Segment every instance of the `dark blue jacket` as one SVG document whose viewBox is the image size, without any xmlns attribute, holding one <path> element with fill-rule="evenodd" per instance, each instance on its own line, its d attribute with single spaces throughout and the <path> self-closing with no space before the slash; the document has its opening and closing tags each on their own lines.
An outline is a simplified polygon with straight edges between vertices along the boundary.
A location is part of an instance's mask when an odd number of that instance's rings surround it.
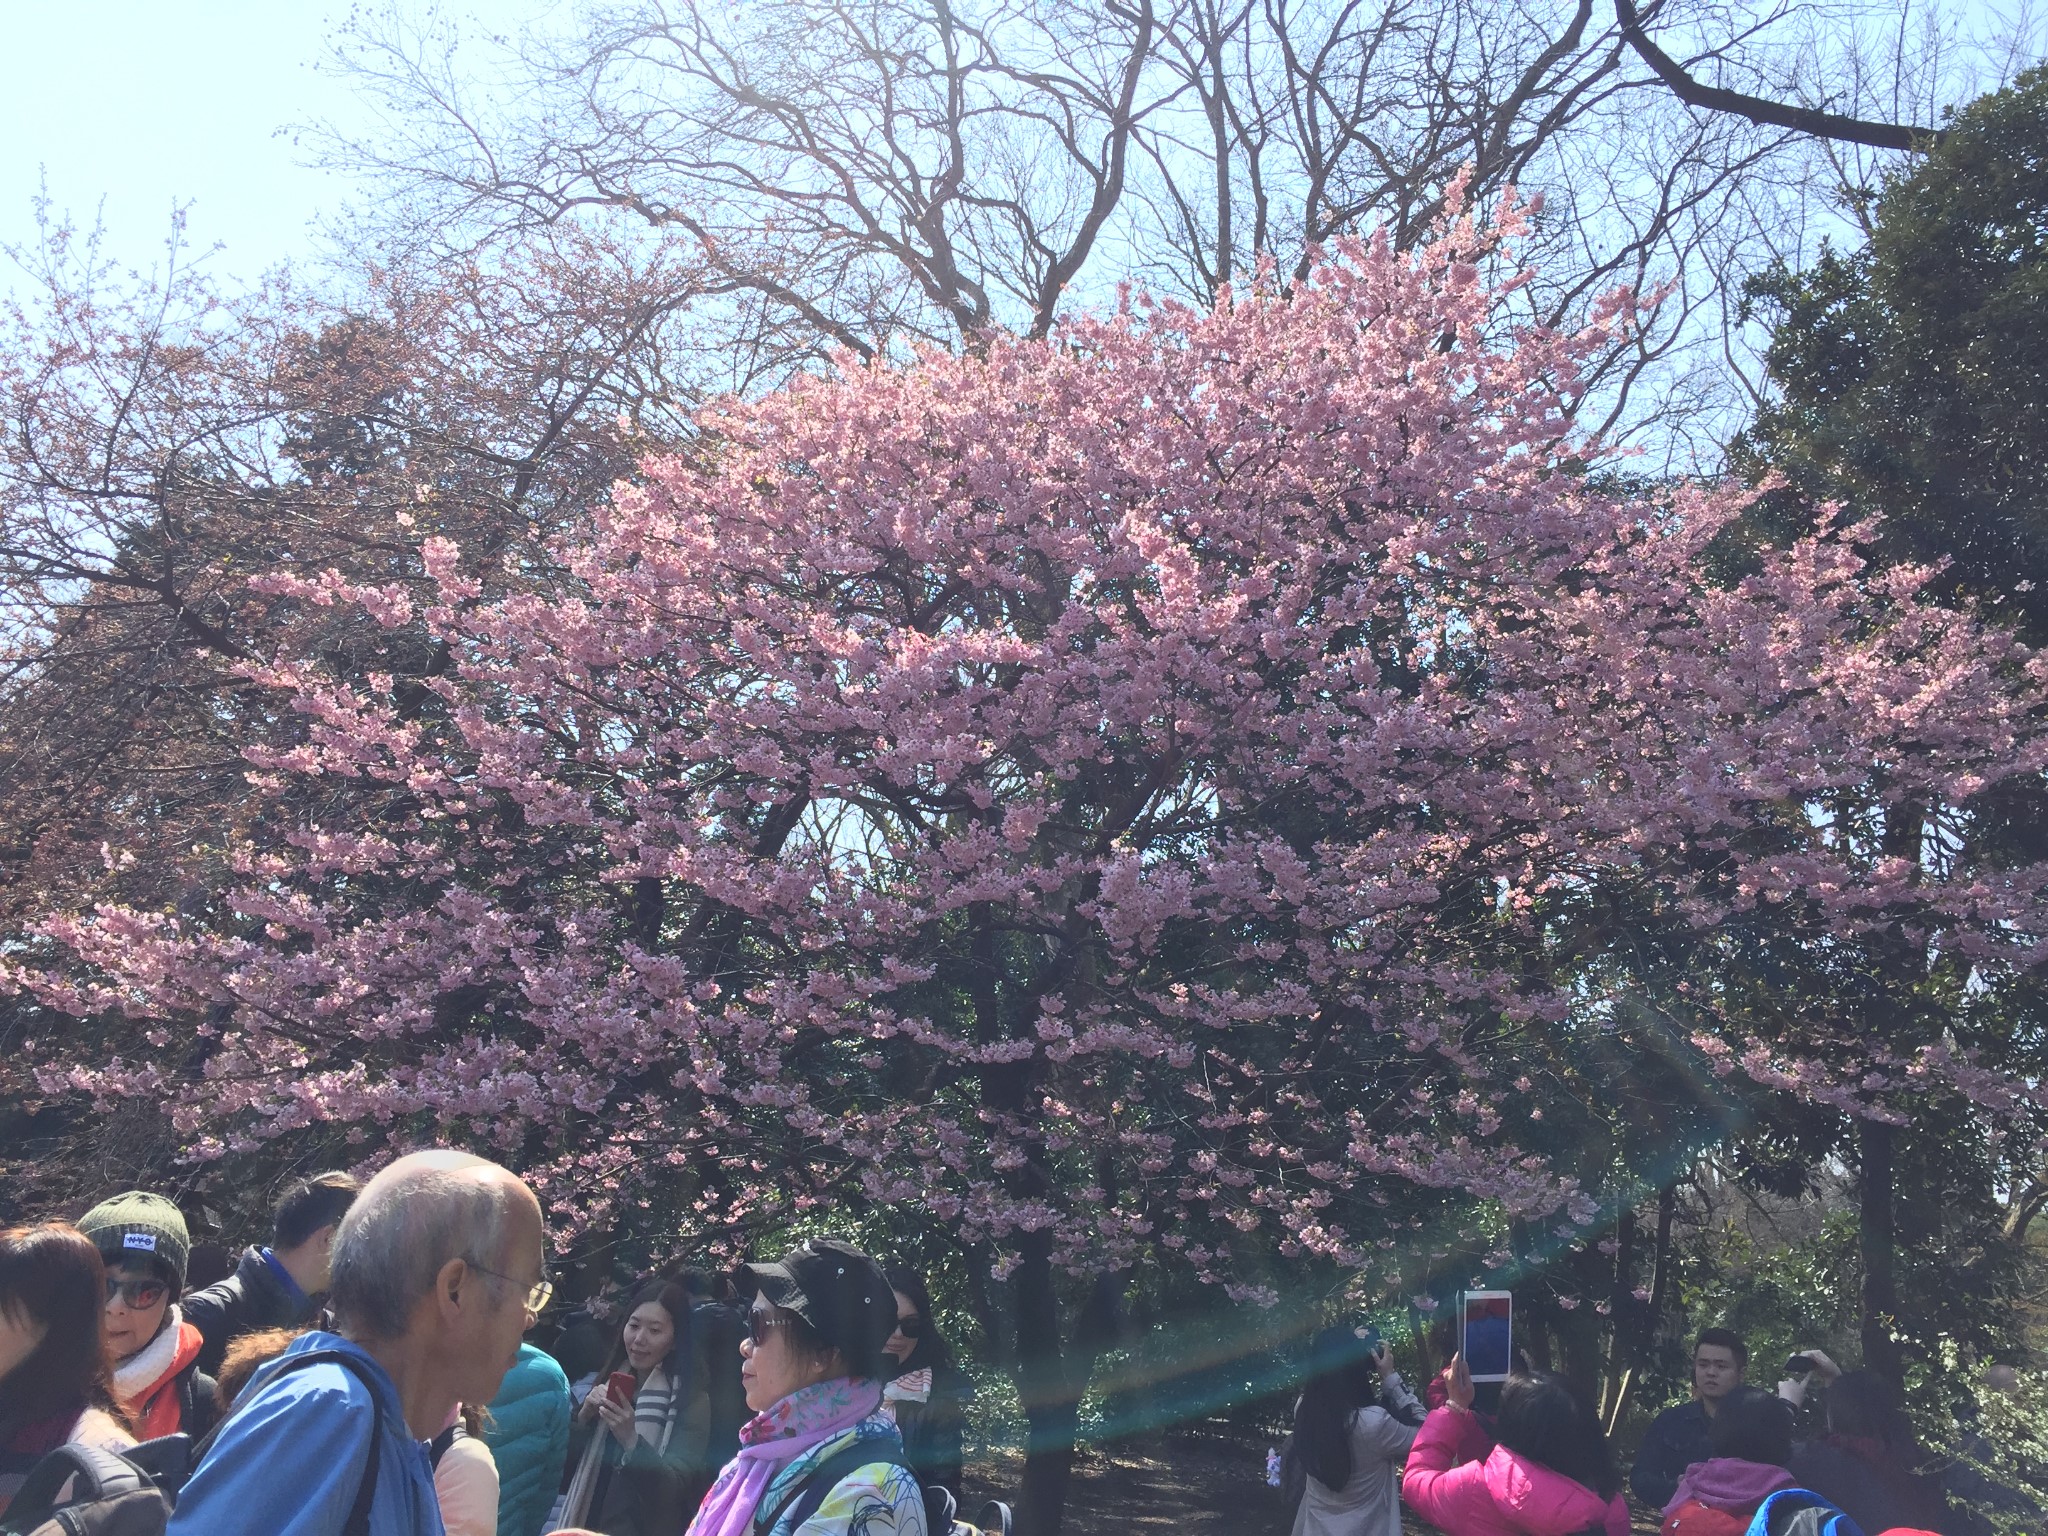
<svg viewBox="0 0 2048 1536">
<path fill-rule="evenodd" d="M 1637 1499 L 1661 1512 L 1674 1495 L 1680 1478 L 1688 1466 L 1711 1459 L 1710 1420 L 1703 1405 L 1696 1401 L 1669 1408 L 1656 1417 L 1640 1444 L 1630 1475 L 1630 1486 Z"/>
</svg>

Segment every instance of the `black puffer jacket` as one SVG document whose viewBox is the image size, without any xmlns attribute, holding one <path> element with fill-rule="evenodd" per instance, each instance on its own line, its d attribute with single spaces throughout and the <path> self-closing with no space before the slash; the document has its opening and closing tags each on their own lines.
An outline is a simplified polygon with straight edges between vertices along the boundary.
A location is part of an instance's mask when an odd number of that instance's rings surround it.
<svg viewBox="0 0 2048 1536">
<path fill-rule="evenodd" d="M 217 1374 L 229 1344 L 237 1336 L 266 1329 L 296 1326 L 310 1312 L 310 1301 L 293 1295 L 271 1267 L 260 1247 L 252 1246 L 246 1250 L 232 1276 L 185 1296 L 181 1302 L 184 1318 L 200 1330 L 204 1342 L 197 1363 L 200 1370 Z"/>
</svg>

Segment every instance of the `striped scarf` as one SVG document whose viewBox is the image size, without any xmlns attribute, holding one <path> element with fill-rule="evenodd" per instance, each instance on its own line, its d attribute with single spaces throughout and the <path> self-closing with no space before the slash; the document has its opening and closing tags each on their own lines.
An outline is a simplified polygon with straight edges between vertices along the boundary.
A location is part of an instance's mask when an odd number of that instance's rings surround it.
<svg viewBox="0 0 2048 1536">
<path fill-rule="evenodd" d="M 674 1394 L 673 1384 L 661 1366 L 655 1366 L 641 1385 L 634 1402 L 634 1419 L 637 1438 L 660 1453 L 666 1451 L 674 1426 L 671 1410 Z"/>
</svg>

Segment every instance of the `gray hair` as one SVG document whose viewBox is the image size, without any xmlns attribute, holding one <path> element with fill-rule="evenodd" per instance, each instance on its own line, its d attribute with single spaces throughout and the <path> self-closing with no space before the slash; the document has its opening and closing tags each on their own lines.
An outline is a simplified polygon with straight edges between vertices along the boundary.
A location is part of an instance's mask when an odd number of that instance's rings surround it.
<svg viewBox="0 0 2048 1536">
<path fill-rule="evenodd" d="M 473 1177 L 475 1163 L 468 1168 L 419 1168 L 392 1180 L 374 1180 L 343 1218 L 337 1230 L 331 1258 L 330 1305 L 338 1322 L 373 1338 L 394 1339 L 407 1333 L 414 1307 L 434 1289 L 437 1275 L 448 1262 L 458 1258 L 487 1273 L 502 1268 L 507 1214 L 519 1188 L 511 1180 L 489 1181 Z"/>
</svg>

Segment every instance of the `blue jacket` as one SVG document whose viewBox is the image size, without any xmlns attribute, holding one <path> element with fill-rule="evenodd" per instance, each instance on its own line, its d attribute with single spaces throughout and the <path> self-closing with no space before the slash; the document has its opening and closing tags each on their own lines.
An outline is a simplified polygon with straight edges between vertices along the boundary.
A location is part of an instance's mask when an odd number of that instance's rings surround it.
<svg viewBox="0 0 2048 1536">
<path fill-rule="evenodd" d="M 444 1536 L 426 1446 L 410 1437 L 395 1384 L 368 1353 L 337 1335 L 315 1330 L 296 1339 L 278 1360 L 262 1368 L 244 1389 L 234 1411 L 181 1493 L 166 1536 L 340 1536 L 367 1464 L 373 1423 L 372 1389 L 344 1366 L 328 1362 L 281 1375 L 281 1362 L 312 1349 L 342 1350 L 361 1358 L 383 1412 L 383 1439 L 370 1523 L 371 1536 Z"/>
<path fill-rule="evenodd" d="M 1678 1483 L 1688 1466 L 1710 1459 L 1713 1455 L 1709 1437 L 1710 1419 L 1702 1403 L 1693 1401 L 1668 1408 L 1658 1415 L 1644 1435 L 1630 1473 L 1629 1483 L 1638 1500 L 1661 1511 L 1674 1497 Z"/>
<path fill-rule="evenodd" d="M 496 1461 L 500 1483 L 497 1536 L 537 1536 L 558 1493 L 566 1462 L 570 1436 L 570 1393 L 564 1370 L 547 1354 L 533 1345 L 523 1345 L 491 1405 L 484 1438 Z"/>
</svg>

